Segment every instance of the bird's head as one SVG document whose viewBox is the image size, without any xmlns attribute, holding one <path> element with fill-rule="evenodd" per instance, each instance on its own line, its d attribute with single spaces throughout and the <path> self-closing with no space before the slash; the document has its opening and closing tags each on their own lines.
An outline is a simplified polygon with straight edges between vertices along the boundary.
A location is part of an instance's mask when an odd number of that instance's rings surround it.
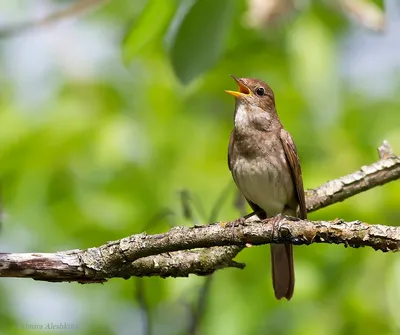
<svg viewBox="0 0 400 335">
<path fill-rule="evenodd" d="M 274 94 L 271 88 L 264 82 L 260 80 L 252 78 L 238 78 L 232 75 L 231 75 L 238 85 L 238 91 L 234 91 L 226 90 L 226 92 L 234 96 L 238 105 L 243 104 L 250 106 L 258 107 L 265 111 L 268 111 L 275 108 L 275 103 Z"/>
<path fill-rule="evenodd" d="M 238 127 L 252 124 L 256 126 L 260 126 L 263 128 L 269 127 L 272 120 L 277 119 L 276 112 L 274 94 L 271 88 L 264 82 L 258 79 L 250 78 L 239 78 L 231 75 L 238 85 L 238 90 L 234 91 L 226 90 L 227 93 L 233 95 L 235 98 L 235 126 Z"/>
</svg>

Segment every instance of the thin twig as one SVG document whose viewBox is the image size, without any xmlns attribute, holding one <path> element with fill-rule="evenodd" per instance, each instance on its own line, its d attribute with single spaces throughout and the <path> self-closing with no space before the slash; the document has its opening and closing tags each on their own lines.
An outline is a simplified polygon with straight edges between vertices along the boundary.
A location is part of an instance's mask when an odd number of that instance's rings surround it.
<svg viewBox="0 0 400 335">
<path fill-rule="evenodd" d="M 143 329 L 143 334 L 147 335 L 151 335 L 152 333 L 151 323 L 150 316 L 150 311 L 145 295 L 145 287 L 144 278 L 135 278 L 136 294 L 136 298 L 138 301 L 140 306 L 140 310 L 141 318 Z"/>
<path fill-rule="evenodd" d="M 135 278 L 135 297 L 139 304 L 140 308 L 141 320 L 143 328 L 143 334 L 148 335 L 152 335 L 151 318 L 150 311 L 145 295 L 145 285 L 144 278 Z M 145 226 L 145 230 L 155 225 L 160 221 L 170 216 L 174 216 L 174 212 L 168 208 L 163 208 L 151 218 Z"/>
<path fill-rule="evenodd" d="M 78 0 L 69 7 L 63 9 L 59 11 L 49 14 L 42 18 L 38 20 L 34 20 L 16 24 L 11 25 L 7 27 L 0 28 L 0 38 L 10 38 L 33 29 L 49 25 L 72 16 L 76 16 L 81 14 L 87 11 L 108 1 L 109 0 Z"/>
<path fill-rule="evenodd" d="M 191 315 L 191 319 L 189 323 L 189 327 L 188 334 L 194 335 L 198 333 L 198 330 L 203 317 L 208 298 L 213 276 L 211 275 L 205 278 L 202 286 L 200 290 L 197 302 L 192 311 Z M 226 201 L 230 188 L 230 184 L 224 188 L 220 194 L 211 210 L 208 222 L 213 222 L 217 220 L 221 209 Z"/>
<path fill-rule="evenodd" d="M 5 216 L 4 213 L 3 196 L 3 190 L 1 180 L 0 181 L 0 233 L 1 233 L 4 217 Z"/>
<path fill-rule="evenodd" d="M 188 334 L 193 335 L 198 334 L 201 321 L 203 319 L 207 304 L 213 277 L 212 275 L 205 277 L 204 283 L 201 286 L 198 298 L 195 308 L 192 312 L 189 327 Z"/>
</svg>

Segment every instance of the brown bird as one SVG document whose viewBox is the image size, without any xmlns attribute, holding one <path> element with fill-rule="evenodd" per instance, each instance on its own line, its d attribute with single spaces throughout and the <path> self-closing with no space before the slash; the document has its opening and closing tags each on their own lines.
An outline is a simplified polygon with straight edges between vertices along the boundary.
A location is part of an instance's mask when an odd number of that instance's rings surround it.
<svg viewBox="0 0 400 335">
<path fill-rule="evenodd" d="M 291 136 L 283 127 L 277 114 L 273 92 L 269 86 L 261 80 L 249 78 L 239 78 L 232 76 L 238 85 L 238 91 L 225 91 L 235 97 L 234 129 L 231 134 L 228 153 L 228 164 L 235 182 L 242 194 L 254 211 L 263 214 L 258 214 L 261 219 L 274 217 L 279 214 L 297 217 L 305 219 L 307 215 L 301 170 L 299 159 L 295 145 Z M 289 301 L 293 294 L 295 278 L 294 277 L 293 252 L 291 244 L 271 244 L 272 279 L 276 299 L 287 298 Z"/>
</svg>

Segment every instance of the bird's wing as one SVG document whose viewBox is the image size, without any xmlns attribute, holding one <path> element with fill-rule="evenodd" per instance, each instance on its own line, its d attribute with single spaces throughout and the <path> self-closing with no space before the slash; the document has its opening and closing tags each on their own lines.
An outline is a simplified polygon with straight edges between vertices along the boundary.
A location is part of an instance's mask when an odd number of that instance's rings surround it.
<svg viewBox="0 0 400 335">
<path fill-rule="evenodd" d="M 286 130 L 282 128 L 280 132 L 280 136 L 281 142 L 283 146 L 287 160 L 288 160 L 291 171 L 292 176 L 295 186 L 300 209 L 300 219 L 307 219 L 307 213 L 305 199 L 303 184 L 301 169 L 299 158 L 294 142 L 290 134 Z"/>
</svg>

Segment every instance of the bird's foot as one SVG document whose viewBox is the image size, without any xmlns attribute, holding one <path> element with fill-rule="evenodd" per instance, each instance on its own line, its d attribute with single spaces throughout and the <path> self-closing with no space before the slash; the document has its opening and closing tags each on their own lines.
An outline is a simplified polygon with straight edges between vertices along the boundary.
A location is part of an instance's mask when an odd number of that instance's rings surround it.
<svg viewBox="0 0 400 335">
<path fill-rule="evenodd" d="M 277 214 L 276 216 L 265 219 L 263 221 L 266 223 L 272 224 L 274 226 L 280 222 L 286 217 L 286 216 L 281 213 Z"/>
<path fill-rule="evenodd" d="M 272 226 L 272 240 L 274 240 L 276 235 L 275 232 L 278 231 L 279 233 L 280 229 L 280 226 L 282 221 L 285 217 L 286 216 L 281 213 L 280 213 L 275 216 L 271 218 L 269 218 L 265 220 L 264 221 L 271 224 Z"/>
<path fill-rule="evenodd" d="M 226 228 L 226 226 L 227 226 L 232 222 L 224 221 L 220 221 L 219 224 L 222 228 Z"/>
<path fill-rule="evenodd" d="M 235 226 L 241 225 L 244 224 L 244 223 L 246 219 L 242 217 L 230 222 L 227 222 L 223 221 L 219 222 L 219 223 L 222 228 L 225 228 L 230 227 L 231 229 L 232 238 L 236 237 L 235 236 Z"/>
<path fill-rule="evenodd" d="M 297 217 L 286 215 L 282 216 L 291 221 L 300 221 L 301 219 Z"/>
<path fill-rule="evenodd" d="M 241 217 L 233 221 L 233 225 L 235 226 L 236 225 L 241 225 L 245 224 L 245 223 L 247 219 L 246 215 L 245 217 Z"/>
<path fill-rule="evenodd" d="M 219 224 L 222 228 L 230 227 L 228 226 L 234 227 L 238 225 L 243 225 L 245 223 L 246 219 L 246 217 L 241 217 L 232 221 L 220 221 Z"/>
<path fill-rule="evenodd" d="M 231 227 L 231 231 L 232 237 L 234 240 L 235 236 L 235 227 L 237 226 L 244 225 L 247 219 L 246 215 L 245 217 L 241 217 L 233 221 Z"/>
</svg>

